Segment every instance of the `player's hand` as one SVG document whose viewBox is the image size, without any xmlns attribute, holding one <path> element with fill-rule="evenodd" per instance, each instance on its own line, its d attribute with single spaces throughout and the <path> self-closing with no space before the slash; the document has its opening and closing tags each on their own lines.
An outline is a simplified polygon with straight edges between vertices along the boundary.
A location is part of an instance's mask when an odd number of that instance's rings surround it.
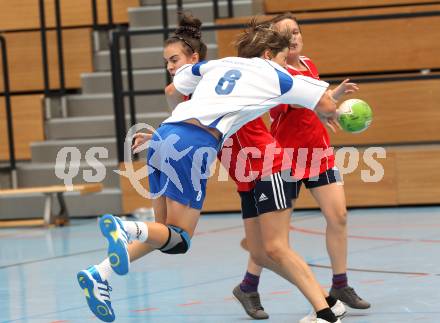
<svg viewBox="0 0 440 323">
<path fill-rule="evenodd" d="M 350 79 L 346 79 L 334 89 L 332 91 L 332 95 L 335 100 L 340 100 L 342 96 L 353 93 L 359 90 L 358 84 L 350 82 L 349 83 Z"/>
<path fill-rule="evenodd" d="M 337 133 L 338 130 L 342 130 L 342 129 L 337 119 L 337 115 L 336 114 L 330 117 L 325 117 L 321 116 L 321 120 L 333 133 Z"/>
<path fill-rule="evenodd" d="M 138 153 L 146 149 L 146 145 L 143 145 L 152 138 L 152 133 L 144 133 L 138 132 L 140 133 L 136 133 L 133 137 L 134 142 L 131 148 L 133 152 L 133 154 Z"/>
</svg>

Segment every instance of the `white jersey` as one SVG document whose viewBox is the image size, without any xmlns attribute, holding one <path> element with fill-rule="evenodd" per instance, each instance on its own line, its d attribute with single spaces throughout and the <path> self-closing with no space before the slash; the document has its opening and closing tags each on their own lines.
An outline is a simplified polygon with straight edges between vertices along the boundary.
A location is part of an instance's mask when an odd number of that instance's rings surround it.
<svg viewBox="0 0 440 323">
<path fill-rule="evenodd" d="M 244 124 L 257 118 L 275 106 L 282 103 L 298 105 L 313 110 L 329 85 L 325 82 L 302 76 L 293 77 L 279 65 L 271 61 L 258 58 L 227 57 L 222 59 L 182 66 L 176 73 L 173 82 L 177 90 L 184 95 L 192 94 L 191 100 L 179 104 L 175 109 L 170 117 L 166 119 L 163 123 L 179 122 L 191 119 L 196 119 L 205 126 L 215 128 L 223 134 L 223 140 L 230 136 L 240 129 Z"/>
</svg>

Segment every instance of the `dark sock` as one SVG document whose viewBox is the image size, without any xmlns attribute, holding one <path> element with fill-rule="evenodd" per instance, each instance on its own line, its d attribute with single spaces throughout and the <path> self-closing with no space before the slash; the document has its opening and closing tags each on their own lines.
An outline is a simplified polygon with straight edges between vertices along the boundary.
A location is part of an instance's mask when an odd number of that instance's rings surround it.
<svg viewBox="0 0 440 323">
<path fill-rule="evenodd" d="M 259 280 L 260 277 L 252 274 L 248 272 L 246 272 L 246 273 L 243 280 L 240 285 L 240 289 L 244 292 L 246 293 L 253 292 L 257 292 L 258 288 Z"/>
<path fill-rule="evenodd" d="M 325 320 L 329 322 L 336 322 L 337 320 L 336 316 L 334 314 L 331 310 L 330 308 L 326 308 L 322 310 L 321 310 L 316 313 L 318 318 Z"/>
<path fill-rule="evenodd" d="M 331 308 L 336 304 L 337 300 L 337 299 L 333 297 L 330 294 L 327 298 L 326 296 L 326 300 L 329 307 Z"/>
<path fill-rule="evenodd" d="M 340 289 L 348 286 L 348 281 L 346 273 L 342 273 L 342 274 L 333 275 L 332 283 L 333 281 L 332 287 L 334 287 L 336 289 Z"/>
</svg>

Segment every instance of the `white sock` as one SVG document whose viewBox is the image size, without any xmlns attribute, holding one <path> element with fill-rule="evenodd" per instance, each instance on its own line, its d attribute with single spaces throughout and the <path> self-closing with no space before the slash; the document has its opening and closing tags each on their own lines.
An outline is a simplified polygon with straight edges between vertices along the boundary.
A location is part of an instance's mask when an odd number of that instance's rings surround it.
<svg viewBox="0 0 440 323">
<path fill-rule="evenodd" d="M 109 279 L 113 271 L 111 267 L 110 262 L 108 258 L 107 258 L 99 264 L 95 266 L 97 270 L 101 277 L 104 281 Z"/>
<path fill-rule="evenodd" d="M 122 221 L 122 223 L 130 238 L 130 240 L 137 240 L 145 243 L 148 238 L 148 227 L 146 223 L 139 221 Z"/>
</svg>

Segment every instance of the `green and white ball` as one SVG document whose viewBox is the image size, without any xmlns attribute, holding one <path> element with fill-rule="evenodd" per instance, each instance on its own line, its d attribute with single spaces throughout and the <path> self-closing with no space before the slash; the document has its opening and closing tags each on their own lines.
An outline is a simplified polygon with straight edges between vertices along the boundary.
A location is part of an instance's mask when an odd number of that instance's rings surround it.
<svg viewBox="0 0 440 323">
<path fill-rule="evenodd" d="M 345 101 L 341 104 L 337 110 L 338 120 L 341 126 L 345 131 L 353 133 L 359 133 L 364 131 L 368 128 L 372 121 L 372 111 L 369 105 L 365 101 L 358 99 L 350 99 Z"/>
</svg>

